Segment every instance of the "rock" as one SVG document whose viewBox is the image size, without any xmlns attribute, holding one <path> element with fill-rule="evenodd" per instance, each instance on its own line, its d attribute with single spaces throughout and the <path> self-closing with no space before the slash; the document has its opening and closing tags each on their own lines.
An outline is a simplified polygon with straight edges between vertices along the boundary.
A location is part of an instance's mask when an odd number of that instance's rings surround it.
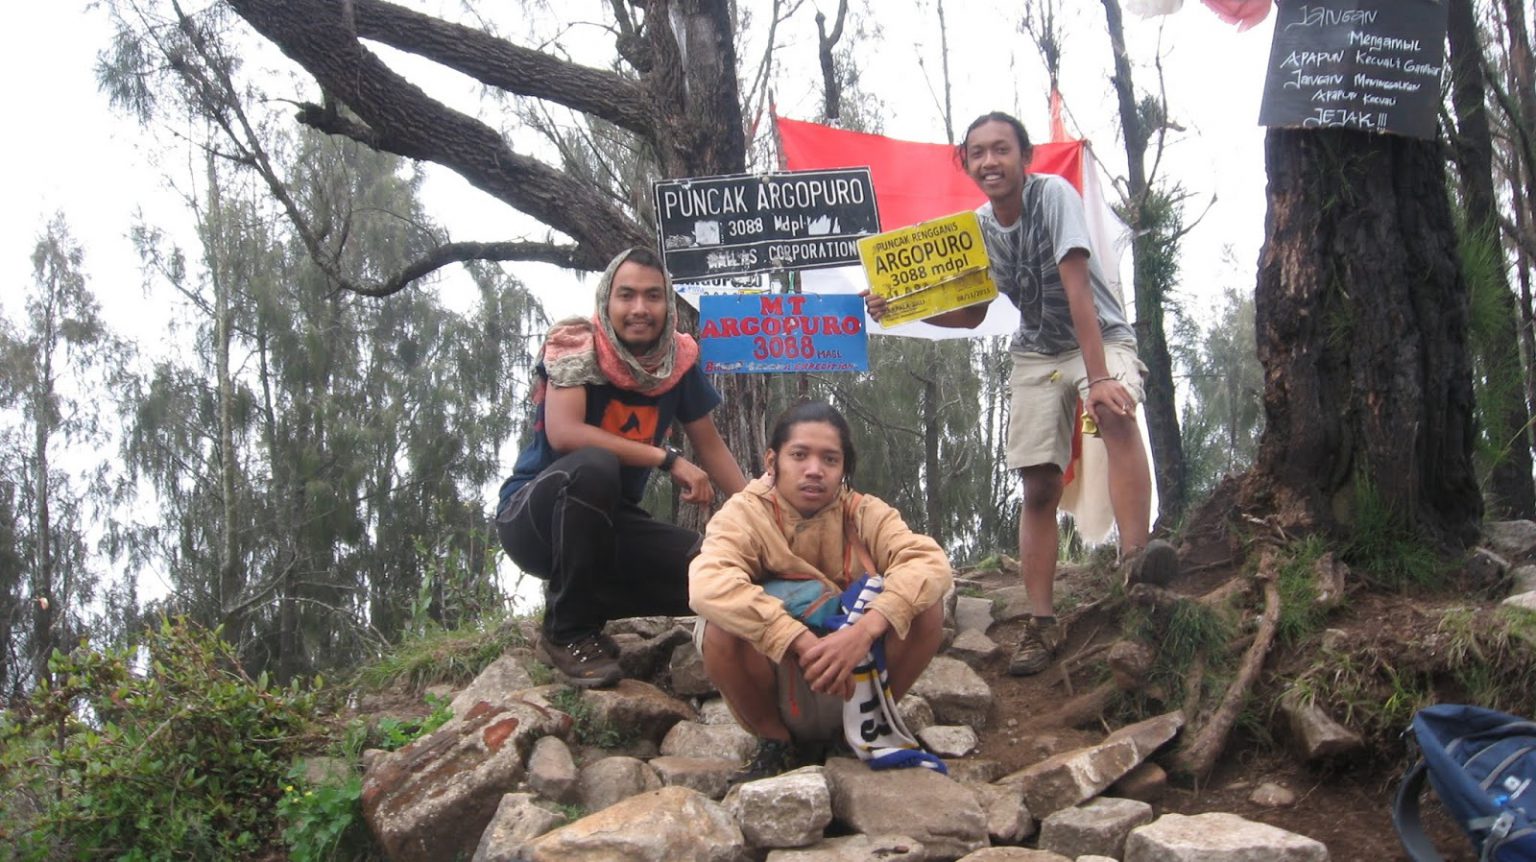
<svg viewBox="0 0 1536 862">
<path fill-rule="evenodd" d="M 729 707 L 721 697 L 714 697 L 703 702 L 699 708 L 697 722 L 707 725 L 734 725 L 739 726 Z"/>
<path fill-rule="evenodd" d="M 919 739 L 934 753 L 942 758 L 955 757 L 962 757 L 976 748 L 978 741 L 975 731 L 965 725 L 933 725 L 916 732 Z"/>
<path fill-rule="evenodd" d="M 617 730 L 658 743 L 676 723 L 694 718 L 694 710 L 686 703 L 668 695 L 655 686 L 635 679 L 623 679 L 615 687 L 608 689 L 592 689 L 581 692 L 581 703 L 589 710 L 591 720 Z"/>
<path fill-rule="evenodd" d="M 1497 585 L 1509 568 L 1509 562 L 1499 555 L 1485 548 L 1478 548 L 1471 552 L 1463 566 L 1463 572 L 1467 588 L 1473 591 L 1482 591 L 1490 589 Z"/>
<path fill-rule="evenodd" d="M 377 764 L 380 759 L 392 753 L 383 749 L 371 748 L 363 751 L 360 756 L 360 767 L 365 775 Z"/>
<path fill-rule="evenodd" d="M 1148 645 L 1128 640 L 1120 640 L 1111 645 L 1106 658 L 1109 669 L 1116 686 L 1123 691 L 1133 691 L 1146 688 L 1148 678 L 1156 658 L 1156 653 Z"/>
<path fill-rule="evenodd" d="M 958 862 L 1073 862 L 1073 860 L 1050 851 L 1017 847 L 994 847 L 976 851 L 961 858 Z"/>
<path fill-rule="evenodd" d="M 1037 817 L 1043 817 L 1091 798 L 1125 775 L 1174 737 L 1183 724 L 1183 713 L 1173 712 L 1122 728 L 1109 735 L 1099 744 L 1062 753 L 1004 777 L 999 783 L 1019 784 L 1030 811 Z"/>
<path fill-rule="evenodd" d="M 1054 812 L 1042 821 L 1038 844 L 1040 849 L 1053 851 L 1069 858 L 1090 854 L 1119 858 L 1123 855 L 1127 838 L 1133 829 L 1152 822 L 1154 816 L 1151 805 L 1136 800 L 1099 797 L 1081 805 Z"/>
<path fill-rule="evenodd" d="M 978 667 L 995 656 L 1001 651 L 999 645 L 984 634 L 974 631 L 961 631 L 947 649 L 947 653 L 973 667 Z"/>
<path fill-rule="evenodd" d="M 529 758 L 527 766 L 527 781 L 530 788 L 543 797 L 565 804 L 574 803 L 578 797 L 578 771 L 570 750 L 562 740 L 554 736 L 546 736 L 537 741 Z"/>
<path fill-rule="evenodd" d="M 1006 767 L 998 761 L 981 758 L 955 760 L 946 760 L 949 776 L 954 780 L 963 784 L 992 783 L 1005 773 Z"/>
<path fill-rule="evenodd" d="M 827 762 L 825 775 L 831 791 L 834 818 L 854 832 L 869 834 L 905 834 L 920 842 L 931 856 L 937 858 L 953 858 L 988 845 L 985 816 L 975 794 L 940 773 L 920 768 L 873 772 L 858 760 L 836 758 Z"/>
<path fill-rule="evenodd" d="M 1299 755 L 1308 762 L 1316 762 L 1349 755 L 1363 748 L 1363 740 L 1359 735 L 1337 723 L 1318 704 L 1305 700 L 1296 689 L 1292 689 L 1282 696 L 1279 703 L 1280 712 L 1286 719 L 1292 741 L 1297 746 Z"/>
<path fill-rule="evenodd" d="M 1273 808 L 1288 807 L 1294 804 L 1296 799 L 1294 792 L 1275 782 L 1264 782 L 1249 795 L 1249 801 L 1259 806 Z"/>
<path fill-rule="evenodd" d="M 930 705 L 938 722 L 946 724 L 965 724 L 975 728 L 986 727 L 993 700 L 990 688 L 976 672 L 959 660 L 937 655 L 911 688 L 911 693 L 924 698 Z"/>
<path fill-rule="evenodd" d="M 1118 798 L 1132 799 L 1147 803 L 1155 803 L 1166 793 L 1168 785 L 1168 774 L 1160 765 L 1147 760 L 1133 769 L 1107 788 L 1106 795 Z"/>
<path fill-rule="evenodd" d="M 1517 608 L 1530 611 L 1536 611 L 1536 591 L 1533 591 L 1510 596 L 1502 601 L 1501 605 Z"/>
<path fill-rule="evenodd" d="M 1035 821 L 1024 802 L 1021 790 L 1017 786 L 980 783 L 966 783 L 966 787 L 975 793 L 984 813 L 989 837 L 994 843 L 1017 844 L 1035 834 Z"/>
<path fill-rule="evenodd" d="M 1328 628 L 1323 631 L 1320 640 L 1320 644 L 1323 650 L 1335 652 L 1346 649 L 1350 639 L 1347 631 L 1337 628 Z"/>
<path fill-rule="evenodd" d="M 614 756 L 601 759 L 581 769 L 578 775 L 578 790 L 582 805 L 588 812 L 597 812 L 636 795 L 662 788 L 662 783 L 656 772 L 643 761 L 631 757 Z"/>
<path fill-rule="evenodd" d="M 993 623 L 993 601 L 988 598 L 961 595 L 956 600 L 954 618 L 958 632 L 962 634 L 969 632 L 985 635 Z"/>
<path fill-rule="evenodd" d="M 331 785 L 344 783 L 353 776 L 351 762 L 340 758 L 317 756 L 301 758 L 301 773 L 306 784 L 313 786 Z"/>
<path fill-rule="evenodd" d="M 631 636 L 641 640 L 650 640 L 666 634 L 673 629 L 679 627 L 679 621 L 669 616 L 651 616 L 647 617 L 634 617 L 608 621 L 603 630 L 612 637 Z"/>
<path fill-rule="evenodd" d="M 533 795 L 524 793 L 510 793 L 503 796 L 490 824 L 481 836 L 472 862 L 517 862 L 522 858 L 518 852 L 524 843 L 564 824 L 566 819 L 561 815 L 538 806 Z"/>
<path fill-rule="evenodd" d="M 654 636 L 646 637 L 633 633 L 620 633 L 612 636 L 621 649 L 617 660 L 626 677 L 640 679 L 653 679 L 667 663 L 676 647 L 691 641 L 691 629 L 686 629 L 679 625 L 672 625 Z"/>
<path fill-rule="evenodd" d="M 998 622 L 1006 623 L 1027 617 L 1031 614 L 1031 604 L 1025 587 L 1020 585 L 995 589 L 987 595 L 994 601 L 994 619 Z"/>
<path fill-rule="evenodd" d="M 515 789 L 522 776 L 525 756 L 538 737 L 569 732 L 571 718 L 562 713 L 519 702 L 496 708 L 481 701 L 461 719 L 452 719 L 433 733 L 420 738 L 400 750 L 377 757 L 365 775 L 360 799 L 364 817 L 378 843 L 391 860 L 432 860 L 471 855 L 504 794 Z"/>
<path fill-rule="evenodd" d="M 527 649 L 518 649 L 500 657 L 489 665 L 464 689 L 453 698 L 449 708 L 455 717 L 463 717 L 477 702 L 484 701 L 494 706 L 503 706 L 520 691 L 534 687 L 534 683 L 524 664 L 532 655 Z"/>
<path fill-rule="evenodd" d="M 934 714 L 931 706 L 925 698 L 909 693 L 897 704 L 897 710 L 903 722 L 911 732 L 916 733 L 935 723 Z"/>
<path fill-rule="evenodd" d="M 690 640 L 674 647 L 668 665 L 672 691 L 679 696 L 687 697 L 712 695 L 716 693 L 716 689 L 705 673 L 701 654 Z"/>
<path fill-rule="evenodd" d="M 766 857 L 765 862 L 870 862 L 875 859 L 881 862 L 924 862 L 929 858 L 922 843 L 903 835 L 884 835 L 874 836 L 859 834 L 825 840 L 806 848 L 789 850 L 773 850 Z"/>
<path fill-rule="evenodd" d="M 525 845 L 520 858 L 529 862 L 592 862 L 596 860 L 624 860 L 628 862 L 745 862 L 745 841 L 730 815 L 720 805 L 691 790 L 678 786 L 637 795 L 540 837 Z"/>
<path fill-rule="evenodd" d="M 690 721 L 677 723 L 662 741 L 661 754 L 669 756 L 722 759 L 740 763 L 748 762 L 756 750 L 759 741 L 751 734 L 736 725 L 705 725 Z"/>
<path fill-rule="evenodd" d="M 742 784 L 730 796 L 725 807 L 736 817 L 748 846 L 758 848 L 791 848 L 808 846 L 822 839 L 824 829 L 832 820 L 831 795 L 821 767 L 807 767 L 778 776 Z"/>
<path fill-rule="evenodd" d="M 1315 605 L 1326 610 L 1338 607 L 1344 601 L 1349 571 L 1349 567 L 1339 559 L 1330 551 L 1324 554 L 1314 563 L 1313 570 L 1316 592 Z"/>
<path fill-rule="evenodd" d="M 1247 820 L 1236 815 L 1224 813 L 1208 813 L 1191 816 L 1167 814 L 1150 824 L 1133 830 L 1126 844 L 1125 862 L 1277 862 L 1327 862 L 1329 856 L 1326 847 L 1318 841 L 1272 826 Z"/>
<path fill-rule="evenodd" d="M 720 800 L 727 791 L 730 777 L 742 767 L 739 761 L 714 758 L 700 758 L 669 756 L 660 756 L 649 761 L 649 765 L 656 771 L 664 786 L 683 786 L 697 791 L 714 800 Z"/>
<path fill-rule="evenodd" d="M 1513 584 L 1511 590 L 1511 595 L 1527 592 L 1536 591 L 1536 565 L 1526 564 L 1514 568 L 1511 573 Z"/>
<path fill-rule="evenodd" d="M 1119 862 L 1115 858 L 1111 857 L 1089 854 L 1077 857 L 1076 862 Z"/>
<path fill-rule="evenodd" d="M 1528 520 L 1513 520 L 1515 521 L 1489 522 L 1483 525 L 1484 544 L 1507 559 L 1521 559 L 1536 551 L 1536 523 Z"/>
</svg>

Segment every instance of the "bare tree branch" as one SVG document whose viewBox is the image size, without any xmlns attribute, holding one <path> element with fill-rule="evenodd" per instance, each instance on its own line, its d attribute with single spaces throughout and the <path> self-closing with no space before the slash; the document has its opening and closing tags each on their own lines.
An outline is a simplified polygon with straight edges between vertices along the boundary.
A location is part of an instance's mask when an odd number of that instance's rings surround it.
<svg viewBox="0 0 1536 862">
<path fill-rule="evenodd" d="M 357 36 L 379 42 L 454 69 L 488 85 L 517 94 L 552 101 L 607 120 L 654 141 L 656 135 L 651 114 L 647 111 L 645 91 L 638 84 L 617 74 L 557 59 L 546 53 L 510 43 L 477 29 L 451 23 L 381 0 L 352 0 Z M 627 18 L 620 18 L 622 33 Z"/>
<path fill-rule="evenodd" d="M 422 90 L 396 73 L 350 36 L 350 25 L 336 5 L 320 0 L 230 0 L 237 13 L 313 75 L 323 88 L 357 115 L 361 123 L 344 120 L 337 109 L 307 105 L 299 119 L 320 130 L 357 139 L 374 148 L 411 158 L 432 160 L 455 171 L 473 185 L 577 240 L 576 261 L 585 269 L 599 269 L 617 250 L 651 240 L 637 224 L 590 186 L 536 160 L 514 152 L 494 129 L 427 96 Z"/>
</svg>

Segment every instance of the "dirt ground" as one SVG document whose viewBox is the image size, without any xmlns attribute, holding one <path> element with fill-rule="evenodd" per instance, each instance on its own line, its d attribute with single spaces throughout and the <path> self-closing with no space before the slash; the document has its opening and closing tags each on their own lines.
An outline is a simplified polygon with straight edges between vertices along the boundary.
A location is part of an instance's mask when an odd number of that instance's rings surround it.
<svg viewBox="0 0 1536 862">
<path fill-rule="evenodd" d="M 1392 802 L 1401 776 L 1401 764 L 1376 755 L 1324 771 L 1297 762 L 1279 742 L 1258 740 L 1240 730 L 1234 733 L 1213 775 L 1200 787 L 1172 785 L 1155 806 L 1159 813 L 1229 812 L 1323 841 L 1335 862 L 1407 862 L 1391 821 Z M 993 722 L 982 732 L 979 756 L 999 761 L 1010 771 L 1032 764 L 1051 753 L 1100 740 L 1110 728 L 1060 729 L 1024 735 L 1015 728 L 1093 686 L 1092 669 L 1079 666 L 1067 680 L 1058 665 L 1035 677 L 1019 678 L 1006 675 L 1007 654 L 1019 636 L 1020 622 L 995 625 L 988 635 L 1004 647 L 1004 653 L 978 669 L 992 687 L 997 704 Z M 1063 655 L 1069 665 L 1096 645 L 1109 643 L 1120 635 L 1118 621 L 1100 610 L 1070 611 L 1090 603 L 1106 585 L 1085 575 L 1075 580 L 1069 571 L 1058 582 L 1058 607 L 1070 608 L 1062 617 L 1073 620 Z M 1354 602 L 1328 622 L 1362 643 L 1386 631 L 1400 632 L 1430 615 L 1412 599 L 1374 596 Z M 1476 859 L 1466 838 L 1426 791 L 1423 805 L 1426 831 L 1449 862 Z M 1181 592 L 1199 594 L 1233 575 L 1231 567 L 1218 561 L 1173 585 Z M 1294 793 L 1297 801 L 1289 807 L 1264 807 L 1249 800 L 1254 790 L 1265 782 L 1276 782 Z M 1018 584 L 1015 574 L 971 575 L 988 588 Z M 1287 659 L 1276 652 L 1267 665 L 1271 673 Z"/>
</svg>

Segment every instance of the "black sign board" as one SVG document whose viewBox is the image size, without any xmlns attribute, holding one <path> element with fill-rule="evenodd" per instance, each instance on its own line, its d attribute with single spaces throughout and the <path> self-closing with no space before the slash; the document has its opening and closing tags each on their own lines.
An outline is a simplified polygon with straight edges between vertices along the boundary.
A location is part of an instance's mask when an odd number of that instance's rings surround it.
<svg viewBox="0 0 1536 862">
<path fill-rule="evenodd" d="M 879 218 L 868 168 L 721 176 L 655 182 L 653 192 L 664 262 L 675 281 L 781 270 L 800 270 L 856 264 L 859 259 L 856 242 L 859 237 L 880 232 Z"/>
<path fill-rule="evenodd" d="M 1449 0 L 1284 0 L 1279 5 L 1259 121 L 1261 125 L 1309 128 L 1347 128 L 1433 139 L 1436 134 Z"/>
</svg>

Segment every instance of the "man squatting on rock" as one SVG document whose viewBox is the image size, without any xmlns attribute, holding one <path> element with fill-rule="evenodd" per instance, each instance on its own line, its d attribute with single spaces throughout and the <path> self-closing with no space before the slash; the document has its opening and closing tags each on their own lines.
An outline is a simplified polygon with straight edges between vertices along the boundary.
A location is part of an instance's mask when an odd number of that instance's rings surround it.
<svg viewBox="0 0 1536 862">
<path fill-rule="evenodd" d="M 1063 493 L 1063 471 L 1069 463 L 1078 402 L 1095 421 L 1109 457 L 1109 498 L 1118 530 L 1123 581 L 1165 584 L 1178 572 L 1174 548 L 1160 539 L 1149 543 L 1151 475 L 1134 410 L 1144 398 L 1145 367 L 1137 356 L 1135 338 L 1117 294 L 1109 288 L 1092 251 L 1081 197 L 1063 177 L 1027 172 L 1033 150 L 1023 124 L 1007 113 L 991 112 L 974 120 L 956 151 L 957 161 L 988 199 L 977 211 L 998 291 L 1017 306 L 1022 320 L 1011 341 L 1010 412 L 1007 434 L 1007 468 L 1018 470 L 1024 487 L 1018 538 L 1021 567 L 1032 613 L 1008 668 L 1013 675 L 1034 675 L 1049 666 L 1067 633 L 1054 616 L 1053 592 L 1058 550 L 1057 509 Z M 986 318 L 986 303 L 946 312 L 926 321 L 943 327 L 975 328 Z M 886 311 L 885 299 L 865 292 L 867 310 L 877 321 Z"/>
<path fill-rule="evenodd" d="M 761 739 L 759 750 L 738 781 L 774 775 L 793 764 L 793 742 L 825 742 L 843 734 L 842 704 L 855 694 L 854 670 L 883 637 L 892 703 L 902 697 L 932 660 L 942 640 L 943 597 L 953 582 L 947 556 L 931 537 L 913 532 L 894 508 L 873 496 L 856 494 L 848 485 L 858 462 L 846 418 L 825 402 L 804 402 L 788 409 L 774 424 L 765 456 L 766 472 L 726 502 L 707 525 L 701 551 L 690 565 L 690 603 L 701 619 L 695 633 L 705 670 L 740 723 Z M 815 580 L 832 592 L 841 592 L 865 570 L 847 535 L 850 528 L 868 550 L 868 561 L 884 578 L 883 590 L 854 624 L 824 634 L 812 630 L 763 587 L 769 579 Z M 807 684 L 818 703 L 794 704 L 794 692 Z M 820 716 L 797 721 L 802 710 Z"/>
<path fill-rule="evenodd" d="M 701 538 L 693 531 L 653 519 L 639 505 L 652 470 L 659 468 L 678 485 L 683 502 L 707 506 L 714 500 L 714 485 L 731 495 L 745 487 L 744 474 L 727 449 L 710 415 L 722 399 L 700 371 L 696 341 L 677 330 L 676 296 L 659 258 L 649 250 L 635 247 L 613 258 L 598 283 L 593 317 L 564 319 L 552 327 L 541 350 L 533 395 L 536 406 L 533 436 L 501 489 L 496 521 L 499 538 L 509 557 L 525 571 L 545 580 L 545 612 L 537 653 L 578 688 L 609 687 L 621 678 L 617 645 L 602 631 L 607 620 L 632 616 L 689 614 L 687 569 Z M 674 421 L 680 423 L 703 468 L 665 443 Z"/>
</svg>

